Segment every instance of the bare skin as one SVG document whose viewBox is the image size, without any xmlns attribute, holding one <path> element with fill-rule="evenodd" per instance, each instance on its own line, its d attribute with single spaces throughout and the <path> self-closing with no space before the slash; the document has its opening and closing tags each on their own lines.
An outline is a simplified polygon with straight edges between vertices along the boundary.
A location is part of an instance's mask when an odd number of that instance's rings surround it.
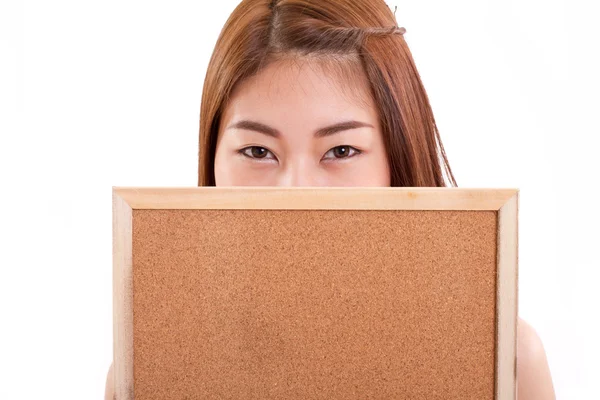
<svg viewBox="0 0 600 400">
<path fill-rule="evenodd" d="M 286 61 L 270 65 L 258 75 L 244 82 L 236 88 L 225 110 L 221 123 L 215 160 L 215 179 L 218 186 L 390 186 L 390 178 L 376 106 L 370 97 L 366 77 L 360 82 L 353 80 L 351 92 L 343 80 L 327 74 L 316 65 L 309 62 L 300 64 Z M 554 389 L 544 347 L 536 331 L 524 321 L 519 318 L 517 333 L 517 396 L 519 400 L 555 400 Z M 115 399 L 112 363 L 106 379 L 105 400 Z"/>
</svg>

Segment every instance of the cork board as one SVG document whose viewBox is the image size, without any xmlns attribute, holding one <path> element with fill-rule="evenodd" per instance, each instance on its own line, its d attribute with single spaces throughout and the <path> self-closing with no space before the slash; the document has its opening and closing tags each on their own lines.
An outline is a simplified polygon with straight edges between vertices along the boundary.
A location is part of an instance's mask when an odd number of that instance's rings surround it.
<svg viewBox="0 0 600 400">
<path fill-rule="evenodd" d="M 338 399 L 391 398 L 422 399 L 514 399 L 516 386 L 517 244 L 518 190 L 435 188 L 326 189 L 298 188 L 113 188 L 114 292 L 114 359 L 115 387 L 118 400 L 229 398 L 234 399 Z"/>
</svg>

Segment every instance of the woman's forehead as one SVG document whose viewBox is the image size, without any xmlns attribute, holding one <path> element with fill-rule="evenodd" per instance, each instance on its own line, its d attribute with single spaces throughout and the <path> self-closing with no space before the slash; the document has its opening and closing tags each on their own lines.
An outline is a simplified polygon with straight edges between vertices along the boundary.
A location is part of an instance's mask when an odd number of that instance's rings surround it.
<svg viewBox="0 0 600 400">
<path fill-rule="evenodd" d="M 345 62 L 329 63 L 310 59 L 289 59 L 272 62 L 257 74 L 240 83 L 232 93 L 231 100 L 247 99 L 264 103 L 270 103 L 274 106 L 283 105 L 290 103 L 294 104 L 309 101 L 332 105 L 336 104 L 357 107 L 369 106 L 368 102 L 371 98 L 369 84 L 363 72 Z"/>
<path fill-rule="evenodd" d="M 293 59 L 273 62 L 257 74 L 240 83 L 233 92 L 227 108 L 236 113 L 250 113 L 254 114 L 259 111 L 296 112 L 311 110 L 318 114 L 318 111 L 342 113 L 346 110 L 354 113 L 361 112 L 371 113 L 375 108 L 366 76 L 355 68 L 348 65 L 335 66 L 331 63 L 327 64 L 313 60 L 299 60 Z"/>
</svg>

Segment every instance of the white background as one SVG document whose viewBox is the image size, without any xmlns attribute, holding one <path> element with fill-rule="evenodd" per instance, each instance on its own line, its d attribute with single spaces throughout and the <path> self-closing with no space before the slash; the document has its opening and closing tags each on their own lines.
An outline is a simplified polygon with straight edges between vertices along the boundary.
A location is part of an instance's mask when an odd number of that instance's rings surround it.
<svg viewBox="0 0 600 400">
<path fill-rule="evenodd" d="M 0 1 L 0 213 L 0 399 L 101 399 L 112 354 L 111 186 L 195 186 L 197 177 L 197 135 L 201 89 L 206 67 L 219 31 L 238 0 L 198 1 Z M 454 173 L 461 187 L 520 187 L 520 315 L 535 326 L 545 345 L 559 399 L 599 399 L 600 351 L 599 230 L 598 165 L 600 86 L 598 0 L 567 0 L 396 0 L 398 22 L 408 30 L 406 37 L 427 88 Z"/>
</svg>

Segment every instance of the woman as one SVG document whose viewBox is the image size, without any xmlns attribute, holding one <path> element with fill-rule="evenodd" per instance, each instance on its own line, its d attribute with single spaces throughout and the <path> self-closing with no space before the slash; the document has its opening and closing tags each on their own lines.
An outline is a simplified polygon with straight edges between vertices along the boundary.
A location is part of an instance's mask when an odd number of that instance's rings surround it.
<svg viewBox="0 0 600 400">
<path fill-rule="evenodd" d="M 232 14 L 223 29 L 209 64 L 203 91 L 200 122 L 199 186 L 429 186 L 457 186 L 443 148 L 427 96 L 404 38 L 404 30 L 396 25 L 394 14 L 383 0 L 244 0 Z M 519 399 L 554 399 L 554 391 L 544 350 L 539 337 L 529 325 L 520 320 L 518 325 L 517 366 Z M 112 366 L 106 382 L 106 399 L 113 399 Z"/>
</svg>

